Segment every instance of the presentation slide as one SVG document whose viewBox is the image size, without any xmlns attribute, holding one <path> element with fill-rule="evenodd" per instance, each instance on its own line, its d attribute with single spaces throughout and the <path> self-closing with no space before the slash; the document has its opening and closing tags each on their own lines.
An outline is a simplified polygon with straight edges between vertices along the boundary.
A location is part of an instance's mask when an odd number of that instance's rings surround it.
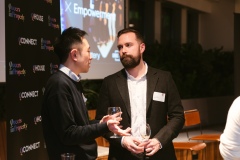
<svg viewBox="0 0 240 160">
<path fill-rule="evenodd" d="M 1 34 L 0 39 L 0 83 L 2 82 L 6 82 L 5 67 L 5 13 L 4 13 L 5 11 L 4 6 L 5 6 L 4 2 L 6 1 L 0 1 L 0 36 Z"/>
<path fill-rule="evenodd" d="M 61 31 L 69 27 L 77 27 L 81 29 L 86 31 L 88 34 L 87 38 L 90 44 L 92 60 L 90 69 L 88 73 L 81 74 L 83 79 L 102 79 L 107 76 L 123 68 L 120 60 L 119 53 L 117 49 L 117 32 L 124 28 L 124 0 L 60 0 Z"/>
</svg>

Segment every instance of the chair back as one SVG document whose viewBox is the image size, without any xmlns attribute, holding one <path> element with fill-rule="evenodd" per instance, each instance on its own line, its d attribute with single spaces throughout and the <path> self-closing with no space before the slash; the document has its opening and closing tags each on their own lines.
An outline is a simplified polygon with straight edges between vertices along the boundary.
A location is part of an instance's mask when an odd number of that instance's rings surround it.
<svg viewBox="0 0 240 160">
<path fill-rule="evenodd" d="M 189 127 L 196 126 L 198 125 L 199 127 L 199 129 L 202 135 L 201 121 L 200 116 L 200 115 L 199 111 L 196 109 L 192 109 L 194 110 L 188 110 L 184 111 L 185 121 L 185 122 L 184 126 L 186 127 L 186 131 L 188 139 L 190 140 L 189 133 Z"/>
<path fill-rule="evenodd" d="M 185 121 L 185 126 L 188 127 L 201 124 L 200 115 L 198 110 L 196 109 L 192 109 L 194 110 L 190 110 L 184 111 Z"/>
</svg>

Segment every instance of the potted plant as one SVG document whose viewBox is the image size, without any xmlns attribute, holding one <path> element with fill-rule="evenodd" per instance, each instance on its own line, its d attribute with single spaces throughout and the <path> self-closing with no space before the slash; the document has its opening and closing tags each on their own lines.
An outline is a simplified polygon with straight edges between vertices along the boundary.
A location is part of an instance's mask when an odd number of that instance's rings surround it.
<svg viewBox="0 0 240 160">
<path fill-rule="evenodd" d="M 234 95 L 234 57 L 233 51 L 223 51 L 223 47 L 204 50 L 200 44 L 185 44 L 178 46 L 165 46 L 158 43 L 148 45 L 145 54 L 143 54 L 145 60 L 150 66 L 164 70 L 170 71 L 176 84 L 179 91 L 182 99 L 208 97 L 223 96 Z"/>
<path fill-rule="evenodd" d="M 102 80 L 81 80 L 84 92 L 84 96 L 87 98 L 86 105 L 89 111 L 90 110 L 95 110 L 97 107 L 98 100 L 99 96 L 99 92 L 102 82 Z"/>
</svg>

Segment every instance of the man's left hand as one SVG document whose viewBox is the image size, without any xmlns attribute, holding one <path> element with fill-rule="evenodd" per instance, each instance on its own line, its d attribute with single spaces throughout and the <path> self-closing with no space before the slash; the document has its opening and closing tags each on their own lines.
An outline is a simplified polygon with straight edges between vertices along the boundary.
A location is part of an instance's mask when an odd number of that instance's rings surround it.
<svg viewBox="0 0 240 160">
<path fill-rule="evenodd" d="M 160 148 L 161 150 L 161 145 L 159 141 L 155 138 L 151 139 L 150 138 L 146 144 L 145 143 L 145 148 L 146 154 L 147 156 L 151 156 L 155 154 Z"/>
</svg>

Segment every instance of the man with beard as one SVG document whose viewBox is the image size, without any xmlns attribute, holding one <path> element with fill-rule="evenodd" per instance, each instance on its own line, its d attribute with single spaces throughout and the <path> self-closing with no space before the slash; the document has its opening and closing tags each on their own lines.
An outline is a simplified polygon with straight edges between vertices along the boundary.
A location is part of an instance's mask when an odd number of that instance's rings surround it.
<svg viewBox="0 0 240 160">
<path fill-rule="evenodd" d="M 104 78 L 100 93 L 99 104 L 97 111 L 96 119 L 101 119 L 107 112 L 107 107 L 117 106 L 121 107 L 122 113 L 122 119 L 121 124 L 123 128 L 131 127 L 131 136 L 124 136 L 120 138 L 110 138 L 112 133 L 105 134 L 104 137 L 110 142 L 109 156 L 108 160 L 138 160 L 143 159 L 160 160 L 176 160 L 176 158 L 172 140 L 177 137 L 183 126 L 185 121 L 184 117 L 184 113 L 179 94 L 174 82 L 169 72 L 155 69 L 147 65 L 142 56 L 145 49 L 145 46 L 143 38 L 139 32 L 131 28 L 127 28 L 118 32 L 118 47 L 122 65 L 124 66 L 124 69 L 114 74 Z M 147 141 L 142 139 L 139 130 L 139 128 L 146 125 L 147 122 L 151 128 L 151 136 Z"/>
</svg>

